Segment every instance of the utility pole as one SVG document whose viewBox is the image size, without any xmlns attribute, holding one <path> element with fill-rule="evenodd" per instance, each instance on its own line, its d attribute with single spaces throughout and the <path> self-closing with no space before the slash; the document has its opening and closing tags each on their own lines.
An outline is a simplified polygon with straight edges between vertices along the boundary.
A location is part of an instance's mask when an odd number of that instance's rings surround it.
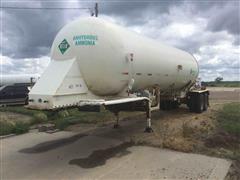
<svg viewBox="0 0 240 180">
<path fill-rule="evenodd" d="M 98 18 L 98 3 L 95 3 L 95 14 L 94 12 L 96 18 L 97 16 Z"/>
</svg>

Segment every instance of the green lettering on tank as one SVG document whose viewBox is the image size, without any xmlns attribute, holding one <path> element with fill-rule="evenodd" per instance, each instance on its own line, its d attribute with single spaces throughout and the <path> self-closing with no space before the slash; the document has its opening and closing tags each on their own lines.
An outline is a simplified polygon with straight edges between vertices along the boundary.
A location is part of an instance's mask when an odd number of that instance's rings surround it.
<svg viewBox="0 0 240 180">
<path fill-rule="evenodd" d="M 97 35 L 77 35 L 73 37 L 73 40 L 76 46 L 93 46 L 97 43 L 96 42 L 98 39 Z"/>
<path fill-rule="evenodd" d="M 64 54 L 70 46 L 66 39 L 64 39 L 58 46 L 59 49 L 62 54 Z"/>
</svg>

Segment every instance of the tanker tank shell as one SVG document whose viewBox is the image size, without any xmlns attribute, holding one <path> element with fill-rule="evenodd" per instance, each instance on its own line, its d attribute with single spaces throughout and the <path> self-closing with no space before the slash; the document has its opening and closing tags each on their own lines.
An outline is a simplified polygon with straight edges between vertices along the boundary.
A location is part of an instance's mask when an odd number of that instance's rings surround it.
<svg viewBox="0 0 240 180">
<path fill-rule="evenodd" d="M 162 89 L 167 89 L 170 85 L 175 84 L 175 88 L 181 88 L 191 80 L 193 82 L 196 78 L 198 74 L 198 66 L 193 56 L 183 51 L 158 43 L 155 41 L 141 36 L 118 26 L 96 18 L 86 18 L 74 22 L 63 28 L 56 38 L 53 44 L 52 55 L 52 59 L 61 60 L 76 58 L 83 77 L 89 89 L 97 95 L 111 95 L 119 93 L 124 89 L 131 79 L 134 79 L 133 89 L 145 88 L 153 85 L 154 84 L 159 84 Z M 63 55 L 59 50 L 58 46 L 62 41 L 65 36 L 71 47 Z M 131 53 L 133 56 L 133 61 L 130 60 Z"/>
<path fill-rule="evenodd" d="M 134 91 L 139 89 L 143 89 L 157 85 L 164 91 L 170 88 L 177 90 L 180 89 L 189 83 L 194 83 L 198 75 L 198 65 L 193 56 L 186 52 L 169 46 L 164 45 L 154 40 L 142 36 L 114 24 L 108 22 L 99 18 L 81 18 L 70 23 L 61 29 L 54 40 L 51 51 L 51 60 L 50 64 L 30 93 L 33 99 L 45 94 L 51 100 L 54 96 L 58 97 L 58 103 L 50 104 L 53 106 L 61 105 L 67 98 L 69 103 L 75 103 L 81 99 L 85 99 L 94 98 L 98 99 L 104 96 L 111 96 L 119 94 L 129 88 Z M 47 81 L 50 85 L 46 86 Z M 64 100 L 60 100 L 64 97 Z"/>
</svg>

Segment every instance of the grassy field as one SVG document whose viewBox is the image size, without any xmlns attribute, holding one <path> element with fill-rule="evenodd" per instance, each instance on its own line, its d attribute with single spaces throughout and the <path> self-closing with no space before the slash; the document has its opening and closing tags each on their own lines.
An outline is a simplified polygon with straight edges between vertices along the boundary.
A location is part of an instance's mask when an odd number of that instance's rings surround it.
<svg viewBox="0 0 240 180">
<path fill-rule="evenodd" d="M 6 121 L 0 121 L 0 135 L 6 135 L 14 133 L 15 134 L 20 134 L 25 133 L 29 131 L 29 126 L 31 126 L 27 123 L 22 122 L 10 123 Z"/>
<path fill-rule="evenodd" d="M 210 151 L 210 155 L 214 155 L 226 158 L 233 159 L 232 164 L 228 173 L 225 179 L 228 180 L 236 179 L 240 179 L 240 103 L 228 103 L 230 104 L 225 104 L 222 109 L 218 111 L 216 115 L 217 125 L 217 130 L 215 134 L 206 141 L 206 145 L 212 147 Z"/>
<path fill-rule="evenodd" d="M 71 124 L 82 123 L 100 123 L 109 119 L 109 118 L 112 119 L 112 116 L 110 112 L 106 112 L 97 113 L 91 112 L 87 113 L 81 112 L 76 109 L 64 110 L 55 112 L 51 111 L 42 111 L 26 109 L 25 107 L 21 106 L 12 106 L 10 107 L 1 107 L 0 109 L 0 113 L 3 112 L 9 112 L 16 113 L 24 115 L 31 117 L 29 122 L 23 122 L 20 120 L 16 121 L 18 122 L 13 122 L 9 121 L 6 119 L 1 118 L 0 123 L 0 135 L 5 135 L 13 133 L 19 134 L 23 133 L 28 132 L 29 129 L 31 125 L 45 123 L 49 123 L 47 122 L 53 123 L 57 126 L 55 127 L 62 130 Z"/>
<path fill-rule="evenodd" d="M 89 123 L 99 125 L 103 125 L 105 122 L 114 121 L 116 118 L 111 112 L 104 110 L 100 112 L 82 112 L 80 111 L 76 108 L 66 110 L 56 111 L 42 111 L 26 109 L 25 107 L 21 106 L 10 106 L 8 107 L 0 107 L 0 113 L 3 112 L 9 112 L 21 114 L 26 115 L 30 117 L 30 121 L 28 122 L 22 122 L 20 119 L 18 123 L 14 122 L 10 122 L 6 119 L 1 118 L 0 121 L 0 135 L 5 135 L 13 133 L 17 133 L 18 134 L 23 133 L 28 131 L 31 125 L 44 123 L 48 123 L 49 122 L 55 124 L 56 128 L 62 130 L 69 126 L 70 125 L 81 123 Z M 139 113 L 140 112 L 130 112 L 132 113 L 125 112 L 121 112 L 121 118 L 130 117 L 128 116 L 133 116 Z"/>
<path fill-rule="evenodd" d="M 240 87 L 240 81 L 221 81 L 219 82 L 212 81 L 208 82 L 202 82 L 202 85 L 212 87 Z"/>
<path fill-rule="evenodd" d="M 219 128 L 223 131 L 224 131 L 232 135 L 236 136 L 240 138 L 240 103 L 230 103 L 232 104 L 227 104 L 223 106 L 223 107 L 217 114 L 217 119 L 219 124 Z"/>
<path fill-rule="evenodd" d="M 230 104 L 225 104 L 221 109 L 216 112 L 216 129 L 214 133 L 206 140 L 206 146 L 213 149 L 213 150 L 217 150 L 218 153 L 219 151 L 219 147 L 222 152 L 221 155 L 224 157 L 229 158 L 235 160 L 240 160 L 240 103 L 228 103 Z"/>
<path fill-rule="evenodd" d="M 11 112 L 26 115 L 31 117 L 29 122 L 23 122 L 21 121 L 13 123 L 1 118 L 0 123 L 0 135 L 2 135 L 16 132 L 23 132 L 27 129 L 32 125 L 42 123 L 50 122 L 55 124 L 57 128 L 62 130 L 68 126 L 74 124 L 81 123 L 85 123 L 104 124 L 104 122 L 116 120 L 114 116 L 111 112 L 107 111 L 97 112 L 81 112 L 76 108 L 67 110 L 63 110 L 55 112 L 51 111 L 42 111 L 26 109 L 25 107 L 21 106 L 12 106 L 10 107 L 1 107 L 0 112 Z M 217 112 L 216 117 L 217 121 L 218 131 L 225 132 L 231 135 L 240 137 L 240 103 L 231 103 L 223 106 L 223 108 Z M 134 115 L 137 113 L 121 113 L 121 118 L 127 117 L 130 115 Z M 15 125 L 18 129 L 16 131 Z M 20 130 L 22 127 L 23 131 Z"/>
</svg>

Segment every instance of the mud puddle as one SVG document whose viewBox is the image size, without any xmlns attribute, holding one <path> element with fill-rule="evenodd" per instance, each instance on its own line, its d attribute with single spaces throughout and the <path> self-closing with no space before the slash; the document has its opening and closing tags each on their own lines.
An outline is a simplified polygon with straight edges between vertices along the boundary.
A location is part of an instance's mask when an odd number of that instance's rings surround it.
<svg viewBox="0 0 240 180">
<path fill-rule="evenodd" d="M 87 134 L 79 134 L 66 138 L 59 139 L 38 144 L 32 147 L 23 149 L 18 152 L 25 153 L 41 153 L 49 151 L 66 145 L 73 143 L 83 137 L 87 136 Z"/>
<path fill-rule="evenodd" d="M 72 165 L 76 165 L 86 169 L 89 168 L 93 168 L 99 166 L 101 166 L 105 164 L 107 160 L 113 157 L 121 157 L 131 153 L 131 152 L 126 149 L 134 145 L 134 143 L 132 142 L 126 142 L 117 146 L 108 148 L 107 149 L 99 150 L 94 151 L 93 153 L 86 158 L 74 159 L 69 161 L 69 164 Z"/>
</svg>

